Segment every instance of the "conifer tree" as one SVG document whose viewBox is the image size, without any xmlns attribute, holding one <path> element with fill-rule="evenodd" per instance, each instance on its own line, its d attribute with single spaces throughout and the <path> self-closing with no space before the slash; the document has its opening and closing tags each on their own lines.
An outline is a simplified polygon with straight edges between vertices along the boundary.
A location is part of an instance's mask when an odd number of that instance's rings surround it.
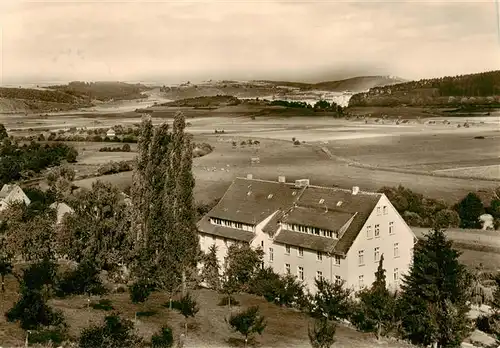
<svg viewBox="0 0 500 348">
<path fill-rule="evenodd" d="M 209 247 L 209 252 L 205 255 L 204 260 L 202 276 L 208 287 L 215 290 L 220 290 L 221 286 L 220 267 L 217 258 L 217 248 L 215 244 L 214 244 Z"/>
<path fill-rule="evenodd" d="M 425 345 L 436 344 L 438 348 L 443 347 L 460 347 L 462 340 L 471 332 L 471 323 L 468 317 L 470 306 L 468 302 L 469 298 L 470 278 L 464 265 L 458 262 L 459 252 L 452 248 L 451 241 L 447 240 L 443 232 L 437 229 L 430 232 L 420 244 L 416 247 L 412 266 L 408 275 L 403 278 L 402 295 L 399 302 L 399 308 L 401 315 L 401 322 L 402 336 L 414 344 Z"/>
</svg>

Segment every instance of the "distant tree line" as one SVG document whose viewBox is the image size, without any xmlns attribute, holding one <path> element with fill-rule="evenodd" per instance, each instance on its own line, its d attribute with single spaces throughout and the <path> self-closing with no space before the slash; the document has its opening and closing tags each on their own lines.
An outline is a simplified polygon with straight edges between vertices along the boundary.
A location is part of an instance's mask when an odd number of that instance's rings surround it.
<svg viewBox="0 0 500 348">
<path fill-rule="evenodd" d="M 421 105 L 446 104 L 459 105 L 464 103 L 473 104 L 498 104 L 498 100 L 494 97 L 500 95 L 500 70 L 494 71 L 480 73 L 454 76 L 448 76 L 440 78 L 418 80 L 387 86 L 371 88 L 368 92 L 355 94 L 349 101 L 349 106 L 363 106 L 367 105 L 376 106 L 396 106 L 404 104 L 413 105 Z M 461 100 L 467 96 L 471 100 Z"/>
<path fill-rule="evenodd" d="M 21 99 L 31 101 L 39 101 L 61 103 L 66 103 L 70 104 L 77 103 L 80 101 L 74 95 L 68 94 L 60 91 L 44 90 L 24 88 L 14 88 L 0 87 L 0 98 Z"/>
<path fill-rule="evenodd" d="M 63 160 L 71 163 L 76 161 L 78 153 L 74 148 L 65 144 L 41 144 L 37 142 L 33 142 L 21 145 L 5 136 L 1 141 L 0 146 L 0 184 L 2 185 L 14 181 L 31 177 L 45 169 L 51 166 L 59 166 Z"/>
<path fill-rule="evenodd" d="M 132 84 L 121 82 L 86 82 L 74 81 L 66 85 L 58 85 L 50 86 L 49 88 L 66 93 L 68 95 L 73 95 L 82 98 L 93 100 L 107 101 L 112 100 L 125 100 L 145 98 L 148 97 L 141 93 L 149 89 L 147 87 L 141 84 Z"/>
<path fill-rule="evenodd" d="M 440 96 L 468 96 L 483 97 L 500 95 L 500 70 L 493 71 L 473 74 L 441 77 L 442 78 L 425 79 L 397 84 L 389 86 L 372 88 L 373 91 L 390 89 L 393 91 L 410 91 L 423 88 L 434 88 L 438 90 Z"/>
<path fill-rule="evenodd" d="M 306 102 L 298 101 L 274 100 L 270 102 L 270 105 L 275 106 L 281 106 L 289 108 L 294 108 L 311 109 L 315 111 L 334 112 L 340 115 L 343 115 L 343 108 L 339 105 L 334 102 L 329 102 L 325 100 L 321 100 L 317 101 L 314 105 L 312 105 Z"/>
<path fill-rule="evenodd" d="M 445 201 L 427 198 L 399 185 L 398 187 L 382 187 L 379 192 L 384 193 L 409 225 L 417 227 L 430 227 L 449 228 L 454 227 L 469 228 L 473 229 L 482 227 L 479 217 L 486 213 L 492 215 L 495 229 L 500 228 L 500 187 L 493 191 L 489 202 L 484 203 L 477 193 L 471 192 L 459 202 L 451 206 L 447 205 Z"/>
</svg>

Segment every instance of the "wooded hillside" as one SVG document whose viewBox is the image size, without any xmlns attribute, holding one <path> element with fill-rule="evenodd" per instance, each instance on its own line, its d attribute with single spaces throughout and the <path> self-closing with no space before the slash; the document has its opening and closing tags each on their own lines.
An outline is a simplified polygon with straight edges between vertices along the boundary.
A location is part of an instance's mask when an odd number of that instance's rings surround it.
<svg viewBox="0 0 500 348">
<path fill-rule="evenodd" d="M 500 89 L 500 70 L 488 72 L 430 79 L 425 79 L 387 86 L 371 88 L 369 92 L 356 94 L 349 100 L 349 106 L 398 106 L 407 105 L 411 106 L 416 105 L 448 105 L 471 104 L 482 105 L 499 103 Z"/>
</svg>

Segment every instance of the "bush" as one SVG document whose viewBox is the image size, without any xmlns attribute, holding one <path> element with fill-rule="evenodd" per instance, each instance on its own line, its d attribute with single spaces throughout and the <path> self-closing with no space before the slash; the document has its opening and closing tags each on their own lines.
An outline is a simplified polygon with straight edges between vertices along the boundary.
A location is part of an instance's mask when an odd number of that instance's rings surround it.
<svg viewBox="0 0 500 348">
<path fill-rule="evenodd" d="M 86 294 L 101 295 L 105 294 L 107 292 L 99 276 L 99 271 L 94 263 L 90 261 L 84 261 L 79 264 L 75 270 L 69 271 L 58 281 L 56 292 L 56 296 L 63 297 L 70 295 Z"/>
<path fill-rule="evenodd" d="M 235 314 L 231 315 L 229 320 L 229 324 L 233 329 L 241 334 L 245 339 L 245 343 L 255 332 L 261 335 L 266 326 L 264 317 L 259 314 L 259 306 L 254 306 Z"/>
<path fill-rule="evenodd" d="M 154 348 L 169 348 L 173 346 L 173 342 L 174 342 L 172 329 L 168 326 L 165 326 L 161 328 L 160 332 L 153 335 L 151 339 L 151 347 Z"/>
<path fill-rule="evenodd" d="M 130 298 L 133 304 L 141 303 L 145 302 L 150 295 L 153 290 L 153 288 L 147 283 L 142 281 L 138 281 L 131 286 L 129 288 Z"/>
<path fill-rule="evenodd" d="M 304 287 L 296 278 L 290 275 L 281 276 L 276 273 L 269 267 L 258 272 L 252 281 L 250 287 L 250 293 L 262 296 L 269 302 L 275 303 L 279 305 L 284 305 L 290 307 L 296 307 L 301 308 L 305 303 Z"/>
<path fill-rule="evenodd" d="M 133 348 L 142 341 L 141 339 L 133 333 L 133 324 L 130 320 L 122 319 L 116 314 L 105 317 L 105 323 L 99 326 L 95 325 L 84 329 L 81 334 L 79 340 L 79 348 L 107 348 L 112 347 L 129 348 Z"/>
<path fill-rule="evenodd" d="M 30 290 L 23 293 L 17 303 L 5 314 L 6 318 L 9 322 L 14 322 L 19 321 L 23 330 L 33 330 L 43 326 L 64 326 L 64 318 L 61 311 L 55 311 L 46 304 L 41 291 L 34 290 Z"/>
<path fill-rule="evenodd" d="M 54 344 L 59 345 L 63 342 L 68 338 L 67 331 L 67 327 L 51 327 L 35 331 L 32 331 L 28 336 L 28 342 L 31 344 L 42 344 L 50 342 Z"/>
<path fill-rule="evenodd" d="M 132 165 L 125 161 L 121 161 L 119 162 L 111 162 L 102 166 L 98 168 L 98 174 L 102 176 L 103 175 L 113 174 L 132 170 Z"/>
<path fill-rule="evenodd" d="M 299 145 L 302 143 L 298 140 L 296 140 L 292 143 L 295 145 Z"/>
</svg>

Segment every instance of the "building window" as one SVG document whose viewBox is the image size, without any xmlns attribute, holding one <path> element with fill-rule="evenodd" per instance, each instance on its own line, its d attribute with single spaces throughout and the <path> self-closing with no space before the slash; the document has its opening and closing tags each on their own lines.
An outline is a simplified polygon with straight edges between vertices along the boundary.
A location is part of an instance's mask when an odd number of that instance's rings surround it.
<svg viewBox="0 0 500 348">
<path fill-rule="evenodd" d="M 358 253 L 358 262 L 359 266 L 363 266 L 364 264 L 364 250 L 359 250 Z"/>
<path fill-rule="evenodd" d="M 239 223 L 235 223 L 235 227 L 238 229 L 242 229 L 243 228 L 243 224 Z"/>
<path fill-rule="evenodd" d="M 264 245 L 264 241 L 261 241 L 261 246 L 263 249 Z"/>
<path fill-rule="evenodd" d="M 379 247 L 375 247 L 374 250 L 374 260 L 375 262 L 379 262 L 380 258 L 380 249 Z"/>
<path fill-rule="evenodd" d="M 290 246 L 289 245 L 285 245 L 285 254 L 289 255 L 290 253 Z"/>
<path fill-rule="evenodd" d="M 392 222 L 389 222 L 389 233 L 390 235 L 394 234 L 394 222 L 390 221 Z"/>
<path fill-rule="evenodd" d="M 318 280 L 322 280 L 323 278 L 322 272 L 321 271 L 317 271 L 317 273 L 316 277 Z"/>
<path fill-rule="evenodd" d="M 361 274 L 358 278 L 358 282 L 359 288 L 363 288 L 364 286 L 364 276 L 362 275 Z"/>
<path fill-rule="evenodd" d="M 380 237 L 380 226 L 381 225 L 377 224 L 375 226 L 375 236 L 376 238 Z"/>
<path fill-rule="evenodd" d="M 314 234 L 316 235 L 320 235 L 320 229 L 318 228 L 314 228 Z"/>
<path fill-rule="evenodd" d="M 338 283 L 336 284 L 341 283 L 341 277 L 337 275 L 335 277 L 335 282 Z"/>
<path fill-rule="evenodd" d="M 298 268 L 298 275 L 299 279 L 303 281 L 304 279 L 304 268 L 300 266 Z"/>
<path fill-rule="evenodd" d="M 333 238 L 337 239 L 339 238 L 339 234 L 338 231 L 334 231 L 336 232 L 333 232 Z M 332 232 L 330 232 L 330 237 L 332 237 Z"/>
<path fill-rule="evenodd" d="M 387 206 L 383 206 L 383 215 L 387 215 L 388 214 L 388 210 Z"/>
<path fill-rule="evenodd" d="M 290 274 L 291 273 L 290 270 L 290 264 L 285 264 L 285 272 L 286 274 Z"/>
<path fill-rule="evenodd" d="M 367 239 L 369 239 L 373 238 L 372 231 L 372 226 L 370 225 L 366 227 Z"/>
<path fill-rule="evenodd" d="M 376 208 L 377 215 L 381 215 L 381 208 L 379 207 Z"/>
<path fill-rule="evenodd" d="M 303 257 L 303 249 L 304 248 L 300 247 L 298 249 L 298 255 L 299 257 Z"/>
<path fill-rule="evenodd" d="M 399 257 L 399 243 L 394 243 L 394 257 L 397 258 Z"/>
<path fill-rule="evenodd" d="M 334 263 L 337 267 L 338 265 L 339 267 L 341 260 L 340 256 L 336 255 L 334 257 Z"/>
<path fill-rule="evenodd" d="M 322 256 L 323 256 L 321 251 L 317 251 L 317 259 L 318 261 L 322 261 Z"/>
<path fill-rule="evenodd" d="M 273 262 L 274 257 L 273 252 L 273 248 L 269 248 L 269 261 L 272 262 Z"/>
<path fill-rule="evenodd" d="M 394 269 L 393 278 L 395 283 L 397 283 L 399 279 L 399 272 L 398 268 L 396 268 Z"/>
<path fill-rule="evenodd" d="M 212 236 L 213 243 L 215 244 L 216 242 L 216 236 Z"/>
</svg>

